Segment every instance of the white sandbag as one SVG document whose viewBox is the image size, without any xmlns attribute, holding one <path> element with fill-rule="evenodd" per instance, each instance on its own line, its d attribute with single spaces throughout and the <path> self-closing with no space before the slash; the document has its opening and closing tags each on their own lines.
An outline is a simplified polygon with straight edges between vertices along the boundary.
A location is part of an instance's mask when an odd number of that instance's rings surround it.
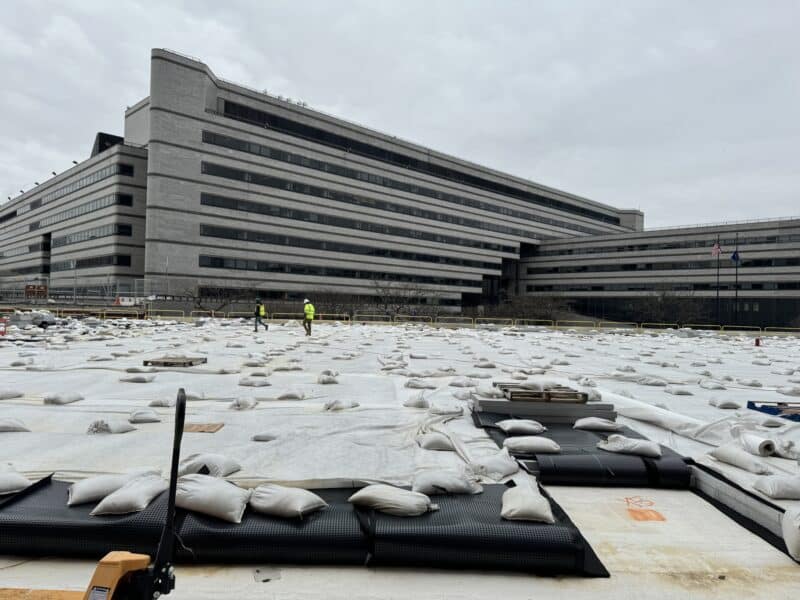
<svg viewBox="0 0 800 600">
<path fill-rule="evenodd" d="M 496 426 L 508 435 L 536 435 L 542 433 L 548 429 L 537 421 L 528 419 L 505 419 L 495 423 Z"/>
<path fill-rule="evenodd" d="M 502 390 L 498 388 L 488 384 L 480 384 L 475 391 L 476 395 L 485 398 L 495 398 L 499 399 L 504 398 Z"/>
<path fill-rule="evenodd" d="M 384 513 L 396 516 L 417 516 L 432 511 L 438 510 L 438 506 L 432 503 L 429 497 L 423 494 L 383 484 L 373 484 L 365 487 L 350 496 L 348 501 L 357 506 L 373 509 Z"/>
<path fill-rule="evenodd" d="M 506 448 L 513 454 L 528 454 L 551 453 L 560 453 L 560 446 L 552 439 L 540 436 L 520 436 L 516 437 L 509 437 L 504 440 L 503 445 Z"/>
<path fill-rule="evenodd" d="M 483 372 L 471 372 L 466 374 L 466 377 L 468 377 L 472 379 L 488 379 L 492 378 L 492 374 L 491 373 Z"/>
<path fill-rule="evenodd" d="M 783 395 L 796 397 L 800 397 L 800 386 L 785 386 L 777 388 L 777 392 Z"/>
<path fill-rule="evenodd" d="M 770 456 L 775 453 L 775 445 L 774 441 L 752 432 L 743 432 L 739 434 L 738 441 L 744 450 L 753 455 L 763 457 Z"/>
<path fill-rule="evenodd" d="M 673 385 L 667 385 L 664 389 L 665 392 L 674 395 L 689 396 L 693 395 L 691 391 L 681 387 Z"/>
<path fill-rule="evenodd" d="M 290 390 L 282 393 L 277 396 L 277 399 L 283 401 L 299 401 L 305 399 L 305 393 L 301 391 L 294 390 Z"/>
<path fill-rule="evenodd" d="M 254 398 L 250 397 L 243 398 L 237 398 L 230 403 L 229 406 L 230 409 L 239 411 L 246 410 L 252 410 L 258 405 L 258 401 Z"/>
<path fill-rule="evenodd" d="M 480 476 L 499 481 L 519 471 L 519 465 L 511 456 L 508 452 L 508 447 L 503 449 L 489 456 L 472 460 L 470 467 L 475 474 Z"/>
<path fill-rule="evenodd" d="M 148 409 L 139 409 L 132 412 L 128 419 L 129 422 L 133 424 L 148 423 L 154 423 L 161 422 L 161 418 L 155 411 Z"/>
<path fill-rule="evenodd" d="M 0 417 L 0 433 L 25 432 L 30 432 L 30 429 L 27 428 L 23 422 L 18 419 L 11 417 Z"/>
<path fill-rule="evenodd" d="M 781 525 L 783 540 L 787 547 L 787 551 L 792 558 L 800 562 L 800 508 L 787 508 L 781 518 Z"/>
<path fill-rule="evenodd" d="M 465 472 L 460 473 L 452 471 L 428 471 L 416 475 L 413 482 L 412 491 L 428 495 L 451 494 L 475 494 L 483 492 L 482 486 L 475 480 L 473 476 Z"/>
<path fill-rule="evenodd" d="M 212 516 L 233 523 L 240 523 L 251 494 L 250 490 L 243 489 L 222 479 L 197 473 L 183 476 L 178 479 L 176 493 L 176 506 L 185 509 Z"/>
<path fill-rule="evenodd" d="M 161 399 L 156 399 L 149 402 L 148 407 L 160 407 L 167 408 L 174 407 L 177 401 L 173 398 L 159 398 Z"/>
<path fill-rule="evenodd" d="M 136 383 L 149 383 L 155 380 L 156 375 L 143 375 L 133 375 L 121 377 L 119 381 L 121 382 Z"/>
<path fill-rule="evenodd" d="M 241 466 L 238 462 L 223 455 L 211 453 L 197 453 L 189 456 L 182 460 L 179 465 L 178 475 L 181 476 L 191 474 L 201 474 L 205 473 L 213 477 L 224 477 L 241 470 Z"/>
<path fill-rule="evenodd" d="M 471 387 L 475 387 L 477 384 L 477 382 L 472 380 L 467 377 L 455 377 L 449 384 L 449 386 L 454 387 L 466 388 Z"/>
<path fill-rule="evenodd" d="M 276 440 L 277 436 L 274 434 L 266 432 L 254 434 L 251 438 L 252 441 L 261 442 L 268 442 Z"/>
<path fill-rule="evenodd" d="M 433 431 L 417 436 L 417 442 L 423 449 L 435 451 L 454 451 L 455 449 L 452 442 L 448 436 L 440 432 Z"/>
<path fill-rule="evenodd" d="M 410 353 L 408 358 L 415 359 L 428 359 L 427 355 L 419 353 Z"/>
<path fill-rule="evenodd" d="M 91 512 L 91 516 L 110 514 L 125 514 L 142 511 L 159 495 L 168 489 L 170 483 L 159 475 L 144 475 L 130 480 L 121 487 L 104 498 Z"/>
<path fill-rule="evenodd" d="M 649 377 L 645 376 L 637 379 L 637 383 L 647 386 L 664 387 L 668 385 L 667 381 L 656 377 Z"/>
<path fill-rule="evenodd" d="M 139 477 L 150 475 L 160 476 L 159 470 L 144 468 L 146 469 L 136 469 L 124 474 L 102 475 L 87 478 L 76 482 L 71 485 L 68 490 L 67 506 L 73 506 L 96 501 L 105 497 L 119 489 L 130 481 Z"/>
<path fill-rule="evenodd" d="M 273 484 L 263 484 L 253 490 L 249 500 L 250 507 L 259 513 L 285 518 L 299 518 L 328 506 L 324 500 L 312 492 L 304 489 L 287 487 Z"/>
<path fill-rule="evenodd" d="M 653 441 L 631 438 L 618 434 L 613 434 L 608 436 L 608 440 L 602 440 L 597 443 L 597 448 L 614 453 L 629 454 L 654 458 L 659 458 L 662 454 L 660 445 Z"/>
<path fill-rule="evenodd" d="M 467 401 L 472 397 L 472 393 L 470 389 L 460 388 L 452 391 L 452 397 L 458 400 L 463 401 Z"/>
<path fill-rule="evenodd" d="M 357 402 L 352 400 L 337 399 L 328 401 L 324 404 L 324 410 L 329 411 L 338 411 L 350 409 L 359 407 L 361 405 Z"/>
<path fill-rule="evenodd" d="M 574 429 L 593 431 L 618 431 L 623 429 L 623 425 L 620 424 L 608 419 L 597 417 L 585 417 L 576 420 L 573 426 Z"/>
<path fill-rule="evenodd" d="M 338 381 L 336 377 L 331 375 L 320 374 L 317 379 L 317 383 L 324 385 L 334 384 L 338 384 Z"/>
<path fill-rule="evenodd" d="M 428 410 L 429 414 L 439 416 L 458 416 L 462 415 L 464 411 L 463 407 L 443 404 L 432 404 Z"/>
<path fill-rule="evenodd" d="M 741 404 L 733 400 L 729 400 L 714 398 L 709 399 L 709 405 L 722 409 L 728 410 L 741 408 L 743 406 Z"/>
<path fill-rule="evenodd" d="M 758 460 L 751 454 L 747 452 L 737 444 L 728 444 L 714 449 L 708 453 L 709 455 L 720 461 L 756 474 L 772 474 L 771 469 L 764 463 Z"/>
<path fill-rule="evenodd" d="M 406 400 L 404 401 L 403 406 L 411 408 L 420 408 L 424 409 L 429 408 L 430 404 L 428 400 L 424 398 L 424 391 L 421 391 L 411 396 Z"/>
<path fill-rule="evenodd" d="M 762 387 L 762 383 L 755 379 L 744 379 L 738 378 L 735 380 L 737 384 L 748 387 L 758 387 L 758 388 Z"/>
<path fill-rule="evenodd" d="M 43 400 L 44 404 L 55 405 L 64 405 L 83 400 L 83 396 L 77 393 L 51 393 L 44 396 Z"/>
<path fill-rule="evenodd" d="M 547 498 L 542 495 L 538 488 L 528 482 L 523 483 L 510 488 L 503 493 L 501 513 L 502 518 L 508 520 L 518 520 L 551 523 L 555 522 L 550 503 Z"/>
<path fill-rule="evenodd" d="M 34 483 L 21 474 L 14 471 L 0 471 L 0 496 L 18 492 L 28 487 Z"/>
<path fill-rule="evenodd" d="M 800 461 L 800 447 L 794 441 L 786 439 L 777 438 L 774 440 L 775 444 L 774 455 L 784 458 L 792 460 Z"/>
<path fill-rule="evenodd" d="M 121 434 L 136 430 L 136 428 L 128 422 L 117 419 L 99 419 L 92 422 L 87 429 L 87 434 Z"/>
<path fill-rule="evenodd" d="M 480 368 L 489 369 L 496 368 L 496 364 L 492 362 L 487 360 L 486 361 L 482 361 L 478 362 L 473 365 L 476 368 Z"/>
<path fill-rule="evenodd" d="M 757 478 L 753 486 L 756 490 L 774 499 L 800 500 L 800 475 L 771 475 Z"/>
<path fill-rule="evenodd" d="M 262 377 L 250 377 L 246 376 L 240 378 L 238 382 L 238 386 L 249 387 L 264 387 L 272 385 L 266 378 Z"/>
<path fill-rule="evenodd" d="M 0 389 L 0 400 L 5 400 L 17 398 L 25 396 L 22 392 L 16 390 L 6 389 Z"/>
<path fill-rule="evenodd" d="M 406 388 L 417 389 L 435 389 L 436 385 L 431 382 L 427 382 L 421 379 L 413 378 L 406 381 L 405 386 Z"/>
</svg>

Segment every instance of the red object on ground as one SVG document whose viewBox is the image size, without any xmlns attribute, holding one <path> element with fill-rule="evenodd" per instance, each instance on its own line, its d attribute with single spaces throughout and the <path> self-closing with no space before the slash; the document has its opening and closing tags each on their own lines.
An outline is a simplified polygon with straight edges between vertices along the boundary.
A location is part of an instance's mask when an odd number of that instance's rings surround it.
<svg viewBox="0 0 800 600">
<path fill-rule="evenodd" d="M 4 336 L 6 335 L 7 327 L 7 319 L 3 318 L 0 318 L 0 336 Z"/>
<path fill-rule="evenodd" d="M 761 346 L 761 341 L 760 337 L 756 337 L 755 340 L 755 346 L 757 347 Z"/>
</svg>

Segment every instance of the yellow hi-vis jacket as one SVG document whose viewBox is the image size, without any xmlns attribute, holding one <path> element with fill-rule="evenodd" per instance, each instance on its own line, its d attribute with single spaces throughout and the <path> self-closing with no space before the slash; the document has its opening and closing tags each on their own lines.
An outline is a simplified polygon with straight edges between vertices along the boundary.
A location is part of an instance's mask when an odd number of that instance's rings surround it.
<svg viewBox="0 0 800 600">
<path fill-rule="evenodd" d="M 258 316 L 263 317 L 267 316 L 266 315 L 266 309 L 264 305 L 262 304 L 257 307 L 258 309 Z"/>
<path fill-rule="evenodd" d="M 310 303 L 306 303 L 304 306 L 304 310 L 305 318 L 308 320 L 313 320 L 315 315 L 315 309 L 314 305 Z"/>
</svg>

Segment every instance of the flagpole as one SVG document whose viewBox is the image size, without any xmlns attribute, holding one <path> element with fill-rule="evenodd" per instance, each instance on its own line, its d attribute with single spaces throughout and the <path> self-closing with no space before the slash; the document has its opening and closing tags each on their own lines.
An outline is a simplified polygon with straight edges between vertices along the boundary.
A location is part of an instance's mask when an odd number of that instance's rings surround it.
<svg viewBox="0 0 800 600">
<path fill-rule="evenodd" d="M 718 234 L 717 239 L 717 246 L 718 250 L 717 255 L 717 261 L 716 284 L 716 302 L 717 324 L 721 326 L 720 303 L 720 258 L 721 250 L 719 246 L 720 239 Z"/>
<path fill-rule="evenodd" d="M 739 323 L 739 319 L 738 286 L 738 271 L 740 259 L 738 252 L 738 231 L 736 234 L 735 252 L 737 260 L 735 262 L 735 324 L 738 325 Z"/>
</svg>

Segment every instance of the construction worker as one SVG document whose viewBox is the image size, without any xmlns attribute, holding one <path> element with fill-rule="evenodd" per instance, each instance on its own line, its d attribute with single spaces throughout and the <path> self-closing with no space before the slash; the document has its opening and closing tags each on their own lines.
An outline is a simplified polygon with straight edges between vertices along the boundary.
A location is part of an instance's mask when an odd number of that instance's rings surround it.
<svg viewBox="0 0 800 600">
<path fill-rule="evenodd" d="M 257 332 L 260 323 L 263 327 L 266 332 L 269 326 L 263 322 L 263 319 L 266 315 L 266 311 L 265 307 L 260 298 L 256 298 L 256 304 L 254 314 L 254 319 L 255 327 L 254 331 Z"/>
<path fill-rule="evenodd" d="M 304 301 L 304 317 L 303 326 L 306 332 L 306 336 L 311 336 L 311 324 L 315 316 L 315 307 L 307 297 Z"/>
</svg>

